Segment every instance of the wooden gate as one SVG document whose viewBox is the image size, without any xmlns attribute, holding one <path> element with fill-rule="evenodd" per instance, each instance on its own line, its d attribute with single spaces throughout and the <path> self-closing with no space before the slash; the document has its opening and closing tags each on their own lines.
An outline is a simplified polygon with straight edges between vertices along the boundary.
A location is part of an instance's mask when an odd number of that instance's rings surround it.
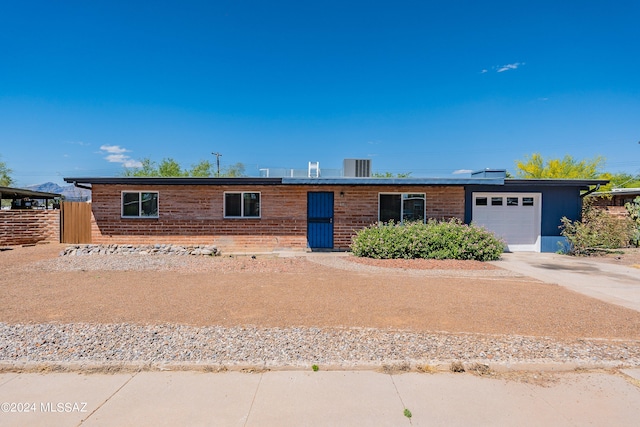
<svg viewBox="0 0 640 427">
<path fill-rule="evenodd" d="M 61 243 L 70 243 L 74 244 L 83 243 L 92 243 L 91 234 L 91 203 L 83 202 L 62 202 L 61 207 Z"/>
</svg>

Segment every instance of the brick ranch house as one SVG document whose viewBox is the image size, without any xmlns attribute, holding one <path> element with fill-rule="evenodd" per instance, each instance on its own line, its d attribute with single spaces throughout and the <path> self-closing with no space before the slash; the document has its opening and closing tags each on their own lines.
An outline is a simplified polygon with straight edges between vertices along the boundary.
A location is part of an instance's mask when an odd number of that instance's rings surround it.
<svg viewBox="0 0 640 427">
<path fill-rule="evenodd" d="M 223 252 L 239 251 L 314 250 L 347 250 L 356 231 L 377 222 L 457 218 L 467 223 L 473 222 L 484 226 L 503 237 L 511 251 L 524 250 L 554 252 L 562 240 L 559 228 L 561 218 L 579 219 L 582 205 L 581 193 L 607 181 L 595 180 L 525 180 L 505 179 L 504 171 L 496 173 L 483 171 L 466 178 L 161 178 L 124 177 L 65 178 L 66 182 L 92 190 L 91 243 L 108 244 L 144 244 L 167 243 L 190 244 L 215 244 Z"/>
</svg>

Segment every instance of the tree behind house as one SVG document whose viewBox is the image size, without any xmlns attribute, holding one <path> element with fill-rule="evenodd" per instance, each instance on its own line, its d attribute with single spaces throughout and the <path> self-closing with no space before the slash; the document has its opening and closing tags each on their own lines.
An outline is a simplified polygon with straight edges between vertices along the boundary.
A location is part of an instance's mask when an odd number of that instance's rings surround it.
<svg viewBox="0 0 640 427">
<path fill-rule="evenodd" d="M 125 168 L 122 176 L 131 177 L 213 177 L 217 175 L 214 165 L 209 160 L 204 160 L 196 164 L 193 164 L 190 169 L 183 169 L 179 163 L 171 158 L 165 158 L 159 164 L 148 158 L 141 159 L 141 166 L 137 168 Z M 245 166 L 241 163 L 238 163 L 221 169 L 220 174 L 221 177 L 239 177 L 244 176 Z"/>
<path fill-rule="evenodd" d="M 620 188 L 640 188 L 640 176 L 637 175 L 635 176 L 628 173 L 617 173 L 613 174 L 609 173 L 604 173 L 599 177 L 611 181 L 606 186 L 602 186 L 599 191 L 609 191 L 613 189 Z"/>
<path fill-rule="evenodd" d="M 376 178 L 409 178 L 411 174 L 411 172 L 401 173 L 394 174 L 390 172 L 376 172 L 372 173 L 371 177 Z"/>
<path fill-rule="evenodd" d="M 604 165 L 605 161 L 603 157 L 599 156 L 592 159 L 576 160 L 572 156 L 568 155 L 561 159 L 549 159 L 545 160 L 539 153 L 535 153 L 530 156 L 525 156 L 525 160 L 516 161 L 516 165 L 517 169 L 516 174 L 519 178 L 532 179 L 543 179 L 547 178 L 566 179 L 596 179 L 600 178 L 602 174 L 601 169 Z"/>
<path fill-rule="evenodd" d="M 6 187 L 10 187 L 14 182 L 10 175 L 13 171 L 11 169 L 7 167 L 5 162 L 0 161 L 0 186 Z"/>
</svg>

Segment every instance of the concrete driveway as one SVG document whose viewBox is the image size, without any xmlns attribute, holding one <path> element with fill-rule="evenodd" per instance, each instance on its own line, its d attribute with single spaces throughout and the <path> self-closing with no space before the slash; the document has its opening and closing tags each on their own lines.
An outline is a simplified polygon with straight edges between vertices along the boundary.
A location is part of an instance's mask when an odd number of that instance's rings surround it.
<svg viewBox="0 0 640 427">
<path fill-rule="evenodd" d="M 591 258 L 585 258 L 549 253 L 515 252 L 517 253 L 505 253 L 500 261 L 491 262 L 497 266 L 548 283 L 557 284 L 569 289 L 600 300 L 640 311 L 640 269 L 596 261 Z"/>
</svg>

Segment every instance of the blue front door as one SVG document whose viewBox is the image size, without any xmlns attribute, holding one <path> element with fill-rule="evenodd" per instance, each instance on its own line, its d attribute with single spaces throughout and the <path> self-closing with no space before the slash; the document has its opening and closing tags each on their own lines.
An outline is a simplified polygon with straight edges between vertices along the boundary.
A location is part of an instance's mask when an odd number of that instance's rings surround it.
<svg viewBox="0 0 640 427">
<path fill-rule="evenodd" d="M 309 247 L 313 249 L 333 249 L 333 226 L 334 204 L 334 192 L 308 192 L 307 238 Z"/>
</svg>

